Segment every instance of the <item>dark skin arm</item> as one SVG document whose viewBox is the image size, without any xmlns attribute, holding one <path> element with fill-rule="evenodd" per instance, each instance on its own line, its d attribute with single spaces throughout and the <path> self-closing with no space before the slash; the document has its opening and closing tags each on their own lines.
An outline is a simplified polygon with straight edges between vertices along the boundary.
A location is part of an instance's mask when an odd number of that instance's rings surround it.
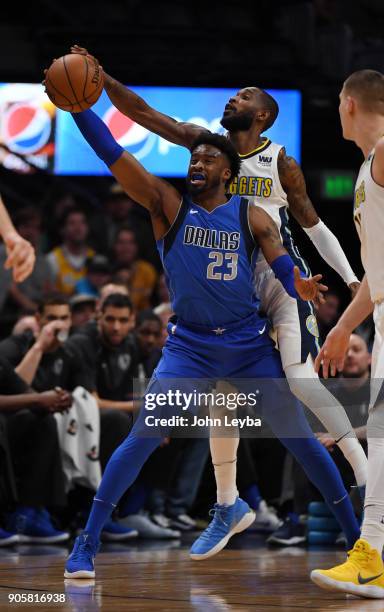
<svg viewBox="0 0 384 612">
<path fill-rule="evenodd" d="M 150 214 L 155 238 L 157 240 L 163 237 L 170 227 L 175 219 L 181 202 L 181 197 L 178 191 L 168 183 L 151 174 L 128 152 L 124 151 L 120 158 L 110 167 L 110 171 L 129 196 L 148 210 Z"/>
<path fill-rule="evenodd" d="M 109 97 L 116 108 L 123 114 L 127 116 L 140 125 L 152 132 L 175 144 L 183 146 L 190 149 L 193 142 L 200 133 L 207 131 L 200 126 L 191 123 L 179 122 L 149 106 L 143 99 L 111 76 L 104 72 L 104 85 Z M 84 55 L 89 55 L 88 50 L 75 44 L 71 48 L 71 52 Z"/>
<path fill-rule="evenodd" d="M 272 218 L 262 209 L 256 206 L 249 206 L 249 220 L 251 229 L 254 237 L 258 243 L 268 264 L 270 264 L 280 256 L 288 254 L 283 246 L 278 229 Z M 328 287 L 319 283 L 323 275 L 317 275 L 310 278 L 301 278 L 299 269 L 295 265 L 294 274 L 294 282 L 296 291 L 303 300 L 317 300 L 324 303 L 323 293 Z"/>
<path fill-rule="evenodd" d="M 298 223 L 304 228 L 311 228 L 319 222 L 319 218 L 315 209 L 307 193 L 305 178 L 299 165 L 293 157 L 287 155 L 284 147 L 279 151 L 278 162 L 278 169 L 280 181 L 283 188 L 286 193 L 290 211 Z M 349 285 L 353 298 L 359 289 L 360 283 L 354 282 Z"/>
<path fill-rule="evenodd" d="M 10 395 L 0 395 L 0 412 L 4 412 L 13 413 L 26 408 L 39 408 L 48 413 L 61 412 L 67 410 L 71 407 L 72 401 L 71 395 L 67 391 L 57 388 L 58 389 L 42 392 L 43 393 L 29 392 L 24 394 Z"/>
<path fill-rule="evenodd" d="M 205 131 L 202 127 L 194 124 L 176 121 L 175 119 L 160 112 L 151 107 L 139 96 L 109 75 L 104 72 L 105 82 L 105 88 L 113 104 L 120 112 L 129 117 L 137 123 L 150 131 L 175 144 L 183 146 L 190 149 L 193 142 L 199 134 Z"/>
<path fill-rule="evenodd" d="M 313 205 L 307 193 L 305 179 L 302 171 L 299 165 L 293 157 L 287 155 L 284 147 L 279 151 L 278 162 L 278 169 L 280 181 L 283 188 L 286 193 L 290 211 L 296 220 L 302 227 L 307 228 L 313 227 L 319 222 L 319 218 Z"/>
</svg>

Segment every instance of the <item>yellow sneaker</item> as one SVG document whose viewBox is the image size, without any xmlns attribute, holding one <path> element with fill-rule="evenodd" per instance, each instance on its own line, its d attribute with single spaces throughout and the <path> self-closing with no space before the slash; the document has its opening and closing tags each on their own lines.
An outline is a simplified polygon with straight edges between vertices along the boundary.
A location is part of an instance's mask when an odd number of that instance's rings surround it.
<svg viewBox="0 0 384 612">
<path fill-rule="evenodd" d="M 365 540 L 359 539 L 355 544 L 353 549 L 348 552 L 348 558 L 346 562 L 327 570 L 313 570 L 310 576 L 312 581 L 320 587 L 327 590 L 334 591 L 339 591 L 352 594 L 357 596 L 369 598 L 384 598 L 384 565 L 381 557 L 378 551 L 370 546 Z"/>
</svg>

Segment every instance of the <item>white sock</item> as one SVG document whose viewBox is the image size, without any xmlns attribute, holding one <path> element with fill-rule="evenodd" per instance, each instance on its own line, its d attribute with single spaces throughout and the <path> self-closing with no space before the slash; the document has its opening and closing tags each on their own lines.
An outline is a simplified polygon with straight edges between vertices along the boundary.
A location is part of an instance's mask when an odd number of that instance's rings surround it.
<svg viewBox="0 0 384 612">
<path fill-rule="evenodd" d="M 239 441 L 239 437 L 229 437 L 223 438 L 215 437 L 211 437 L 210 442 L 211 456 L 215 475 L 217 491 L 217 504 L 221 504 L 233 505 L 238 495 L 236 484 L 236 460 L 237 449 Z"/>
<path fill-rule="evenodd" d="M 238 492 L 236 484 L 237 452 L 239 441 L 239 431 L 238 427 L 234 426 L 229 427 L 224 425 L 224 418 L 227 410 L 220 405 L 212 404 L 209 408 L 210 416 L 219 418 L 223 426 L 212 426 L 210 429 L 210 447 L 212 462 L 214 469 L 217 491 L 217 504 L 233 505 L 238 496 Z M 216 393 L 225 394 L 235 391 L 235 389 L 225 381 L 219 381 L 216 386 Z M 235 410 L 232 416 L 236 416 Z"/>
<path fill-rule="evenodd" d="M 370 438 L 368 440 L 368 473 L 364 513 L 364 517 L 361 534 L 361 537 L 367 541 L 374 548 L 378 550 L 381 557 L 384 544 L 384 438 Z"/>
<path fill-rule="evenodd" d="M 358 487 L 367 483 L 367 458 L 361 445 L 356 437 L 351 423 L 342 405 L 323 385 L 314 369 L 312 358 L 309 354 L 306 363 L 296 364 L 286 367 L 285 372 L 292 393 L 314 413 L 324 426 L 326 431 L 336 440 L 338 445 L 353 469 Z"/>
</svg>

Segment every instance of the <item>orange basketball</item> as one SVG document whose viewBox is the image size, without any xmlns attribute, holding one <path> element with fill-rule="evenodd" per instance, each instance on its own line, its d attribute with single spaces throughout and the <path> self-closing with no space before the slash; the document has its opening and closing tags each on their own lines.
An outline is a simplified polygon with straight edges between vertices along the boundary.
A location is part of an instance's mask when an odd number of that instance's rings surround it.
<svg viewBox="0 0 384 612">
<path fill-rule="evenodd" d="M 97 101 L 103 89 L 104 81 L 103 71 L 98 62 L 93 57 L 76 54 L 68 54 L 56 60 L 52 63 L 45 76 L 45 82 L 46 92 L 51 101 L 60 109 L 73 113 L 80 112 L 89 108 Z"/>
</svg>

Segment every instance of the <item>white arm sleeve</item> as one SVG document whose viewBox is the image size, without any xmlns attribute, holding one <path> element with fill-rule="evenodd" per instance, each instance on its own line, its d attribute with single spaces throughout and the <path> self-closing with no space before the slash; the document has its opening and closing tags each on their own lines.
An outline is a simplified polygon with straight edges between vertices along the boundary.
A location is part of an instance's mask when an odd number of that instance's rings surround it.
<svg viewBox="0 0 384 612">
<path fill-rule="evenodd" d="M 306 233 L 322 257 L 343 279 L 348 286 L 353 282 L 359 282 L 350 265 L 337 238 L 323 222 L 320 219 L 317 224 L 310 228 L 302 228 Z"/>
</svg>

